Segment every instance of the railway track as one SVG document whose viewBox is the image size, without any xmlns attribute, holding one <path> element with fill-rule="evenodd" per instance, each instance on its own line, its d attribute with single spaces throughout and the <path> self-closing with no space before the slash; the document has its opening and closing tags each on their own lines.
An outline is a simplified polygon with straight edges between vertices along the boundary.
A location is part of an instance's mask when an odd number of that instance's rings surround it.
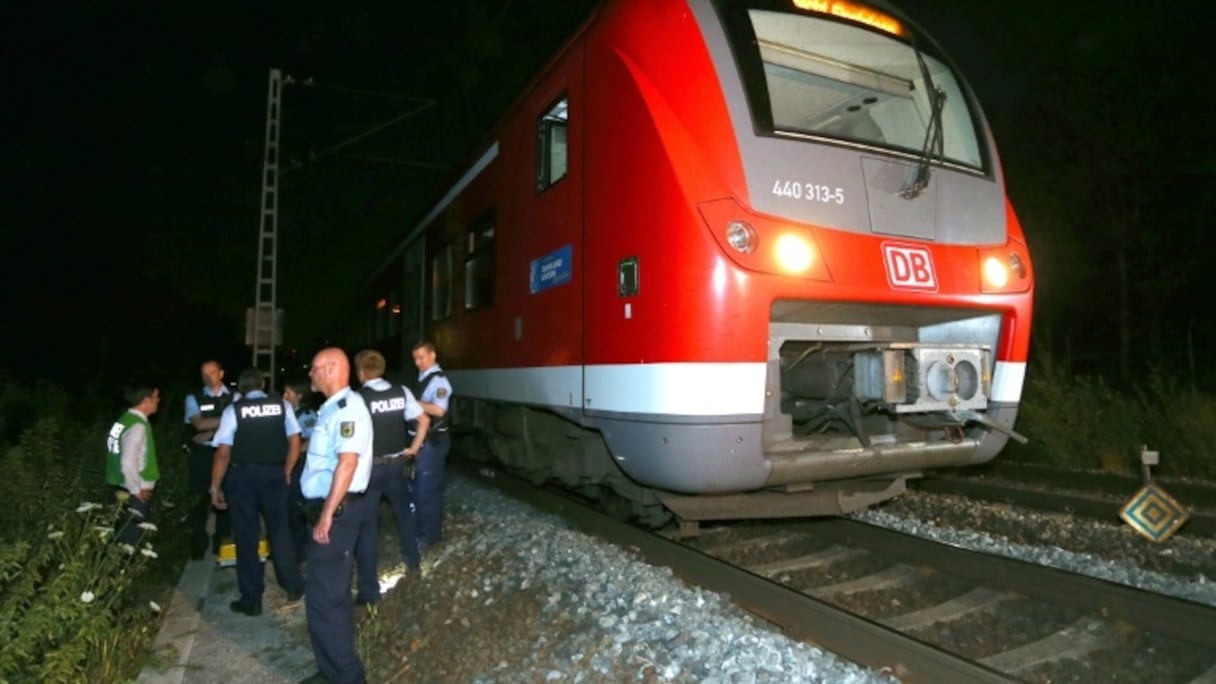
<svg viewBox="0 0 1216 684">
<path fill-rule="evenodd" d="M 971 499 L 1004 503 L 1037 510 L 1064 513 L 1102 520 L 1118 520 L 1121 506 L 1141 485 L 1135 478 L 1107 475 L 1070 473 L 1038 469 L 1028 470 L 995 471 L 997 478 L 938 474 L 914 482 L 913 488 L 927 493 L 956 494 Z M 1186 536 L 1216 536 L 1216 489 L 1210 487 L 1169 483 L 1163 486 L 1188 510 L 1189 520 L 1178 530 L 1178 534 Z M 1003 472 L 1024 478 L 1020 480 L 1000 477 Z"/>
<path fill-rule="evenodd" d="M 1216 614 L 1214 608 L 1016 560 L 971 552 L 856 522 L 827 520 L 721 526 L 706 531 L 693 545 L 706 554 L 870 620 L 909 637 L 930 643 L 1017 680 L 1039 682 L 1144 681 L 1147 671 L 1152 682 L 1216 681 Z"/>
<path fill-rule="evenodd" d="M 842 519 L 774 521 L 706 527 L 701 537 L 681 541 L 619 523 L 569 498 L 499 475 L 494 482 L 541 508 L 558 513 L 587 532 L 636 551 L 646 562 L 667 566 L 685 581 L 719 592 L 793 636 L 908 682 L 977 681 L 1083 682 L 1098 681 L 1216 683 L 1216 608 L 1010 559 L 980 554 Z"/>
</svg>

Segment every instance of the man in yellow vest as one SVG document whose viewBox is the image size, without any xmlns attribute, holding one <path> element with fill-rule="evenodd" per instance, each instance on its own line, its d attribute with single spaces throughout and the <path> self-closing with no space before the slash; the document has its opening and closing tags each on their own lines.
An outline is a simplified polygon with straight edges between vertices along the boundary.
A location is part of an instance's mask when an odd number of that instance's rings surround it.
<svg viewBox="0 0 1216 684">
<path fill-rule="evenodd" d="M 124 511 L 116 523 L 115 536 L 118 541 L 133 544 L 139 541 L 141 533 L 139 522 L 150 521 L 153 492 L 159 476 L 159 472 L 153 431 L 148 419 L 158 410 L 160 395 L 157 387 L 147 382 L 136 381 L 125 390 L 124 397 L 130 408 L 118 418 L 110 429 L 107 440 L 106 480 L 114 487 L 119 500 L 125 500 Z"/>
</svg>

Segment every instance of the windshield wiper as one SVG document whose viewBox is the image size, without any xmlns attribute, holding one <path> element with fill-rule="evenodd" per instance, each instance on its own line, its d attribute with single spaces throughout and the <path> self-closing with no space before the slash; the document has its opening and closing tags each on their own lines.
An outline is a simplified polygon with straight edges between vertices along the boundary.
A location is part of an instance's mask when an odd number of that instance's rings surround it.
<svg viewBox="0 0 1216 684">
<path fill-rule="evenodd" d="M 913 43 L 912 48 L 915 53 L 920 71 L 926 87 L 930 111 L 930 117 L 915 174 L 899 193 L 904 199 L 914 199 L 929 185 L 932 158 L 935 154 L 940 159 L 943 154 L 942 112 L 946 101 L 946 93 L 934 84 L 926 63 L 919 49 Z"/>
</svg>

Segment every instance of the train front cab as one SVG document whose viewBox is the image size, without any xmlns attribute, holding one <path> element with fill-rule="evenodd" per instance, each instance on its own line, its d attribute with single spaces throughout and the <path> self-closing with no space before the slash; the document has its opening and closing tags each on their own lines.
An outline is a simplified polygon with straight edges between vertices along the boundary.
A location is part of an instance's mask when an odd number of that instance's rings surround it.
<svg viewBox="0 0 1216 684">
<path fill-rule="evenodd" d="M 853 510 L 902 493 L 905 479 L 931 468 L 980 463 L 993 457 L 1013 433 L 1028 347 L 1033 276 L 1020 225 L 1007 201 L 993 141 L 972 94 L 935 45 L 892 10 L 846 21 L 781 2 L 690 1 L 692 22 L 665 15 L 658 2 L 626 19 L 607 15 L 586 50 L 588 85 L 587 271 L 639 279 L 639 293 L 631 300 L 588 280 L 586 422 L 602 431 L 618 463 L 636 480 L 665 491 L 663 502 L 685 519 L 827 514 Z M 773 247 L 792 234 L 804 238 L 811 266 L 793 274 Z M 609 376 L 650 392 L 650 397 L 607 405 Z M 649 40 L 642 24 L 662 25 L 663 41 Z M 939 144 L 929 147 L 934 126 L 942 133 Z M 874 17 L 890 19 L 896 27 L 874 25 Z"/>
</svg>

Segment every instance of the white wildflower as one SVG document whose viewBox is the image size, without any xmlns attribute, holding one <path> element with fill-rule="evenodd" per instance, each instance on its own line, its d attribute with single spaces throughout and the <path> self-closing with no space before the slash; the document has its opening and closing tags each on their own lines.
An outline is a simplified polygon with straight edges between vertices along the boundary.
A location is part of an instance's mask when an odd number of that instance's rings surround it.
<svg viewBox="0 0 1216 684">
<path fill-rule="evenodd" d="M 158 554 L 154 551 L 150 549 L 141 549 L 141 554 L 149 558 L 157 558 Z"/>
<path fill-rule="evenodd" d="M 157 527 L 154 523 L 148 522 L 142 522 L 138 524 L 139 528 L 144 530 L 153 532 L 158 531 Z"/>
<path fill-rule="evenodd" d="M 130 514 L 141 518 L 145 516 L 139 509 L 132 507 L 127 509 Z"/>
<path fill-rule="evenodd" d="M 82 502 L 75 511 L 78 513 L 85 513 L 95 509 L 101 508 L 101 504 L 92 502 Z"/>
<path fill-rule="evenodd" d="M 53 531 L 48 534 L 46 538 L 53 540 L 62 538 L 64 535 L 64 531 Z"/>
<path fill-rule="evenodd" d="M 161 606 L 157 602 L 153 601 L 149 601 L 149 605 L 152 611 L 158 614 L 162 612 Z"/>
<path fill-rule="evenodd" d="M 80 597 L 80 600 L 82 603 L 89 604 L 93 602 L 96 598 L 94 593 L 89 591 L 83 591 Z"/>
<path fill-rule="evenodd" d="M 133 555 L 135 551 L 135 547 L 130 544 L 123 543 L 119 545 L 123 551 L 129 555 Z"/>
<path fill-rule="evenodd" d="M 108 538 L 113 532 L 113 529 L 108 527 L 95 526 L 94 529 L 99 535 L 99 538 L 103 540 Z"/>
</svg>

